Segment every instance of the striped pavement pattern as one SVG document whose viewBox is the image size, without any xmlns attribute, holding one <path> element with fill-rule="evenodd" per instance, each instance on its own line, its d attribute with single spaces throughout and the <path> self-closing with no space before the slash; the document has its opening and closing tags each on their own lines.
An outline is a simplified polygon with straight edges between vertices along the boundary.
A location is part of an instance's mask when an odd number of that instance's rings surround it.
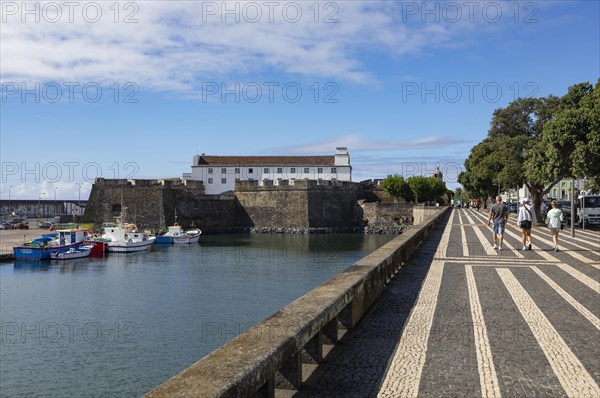
<svg viewBox="0 0 600 398">
<path fill-rule="evenodd" d="M 492 249 L 492 230 L 487 225 L 487 212 L 470 209 L 453 209 L 449 215 L 447 224 L 439 226 L 424 252 L 436 253 L 431 258 L 417 253 L 412 264 L 403 268 L 390 287 L 357 329 L 349 332 L 344 348 L 319 381 L 306 392 L 298 395 L 315 397 L 340 396 L 416 397 L 421 396 L 475 396 L 479 397 L 534 396 L 600 397 L 600 230 L 577 230 L 573 239 L 567 229 L 560 233 L 559 252 L 552 251 L 552 241 L 548 228 L 536 227 L 532 230 L 533 251 L 522 251 L 515 215 L 511 213 L 504 237 L 504 250 Z M 409 298 L 415 302 L 407 309 L 404 305 Z"/>
</svg>

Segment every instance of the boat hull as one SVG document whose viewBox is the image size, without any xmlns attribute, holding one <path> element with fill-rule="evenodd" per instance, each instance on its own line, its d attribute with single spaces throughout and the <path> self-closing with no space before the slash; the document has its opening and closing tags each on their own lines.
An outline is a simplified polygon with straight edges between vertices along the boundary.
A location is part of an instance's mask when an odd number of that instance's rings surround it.
<svg viewBox="0 0 600 398">
<path fill-rule="evenodd" d="M 92 247 L 90 255 L 95 256 L 103 256 L 107 250 L 108 246 L 108 242 L 102 241 L 95 241 L 93 240 L 88 242 L 89 245 L 94 246 Z"/>
<path fill-rule="evenodd" d="M 196 235 L 198 236 L 191 236 L 193 237 L 188 236 L 182 237 L 174 237 L 173 239 L 173 243 L 176 244 L 187 244 L 198 243 L 199 241 L 200 235 Z"/>
<path fill-rule="evenodd" d="M 155 243 L 160 244 L 170 244 L 174 243 L 173 241 L 173 237 L 171 236 L 159 236 L 155 238 Z"/>
<path fill-rule="evenodd" d="M 51 255 L 51 259 L 56 260 L 66 260 L 73 259 L 84 258 L 89 256 L 92 250 L 92 248 L 90 247 L 84 250 L 83 249 L 71 251 L 59 252 L 55 253 Z"/>
<path fill-rule="evenodd" d="M 108 242 L 108 252 L 126 253 L 133 252 L 143 251 L 148 250 L 150 246 L 154 243 L 154 239 L 150 239 L 152 240 L 148 240 L 140 242 Z"/>
<path fill-rule="evenodd" d="M 43 260 L 50 259 L 52 254 L 60 252 L 65 252 L 72 248 L 76 249 L 84 243 L 82 242 L 78 242 L 76 243 L 67 245 L 51 247 L 39 247 L 17 246 L 13 247 L 13 251 L 15 260 Z"/>
</svg>

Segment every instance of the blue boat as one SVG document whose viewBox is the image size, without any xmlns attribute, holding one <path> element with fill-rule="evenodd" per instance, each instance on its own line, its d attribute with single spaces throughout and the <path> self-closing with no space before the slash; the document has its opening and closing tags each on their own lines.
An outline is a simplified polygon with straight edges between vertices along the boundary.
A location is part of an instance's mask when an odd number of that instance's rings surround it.
<svg viewBox="0 0 600 398">
<path fill-rule="evenodd" d="M 72 248 L 76 249 L 80 247 L 88 237 L 89 229 L 71 229 L 69 230 L 60 230 L 50 234 L 44 234 L 43 236 L 23 245 L 13 247 L 15 260 L 43 260 L 51 258 L 51 254 L 55 253 L 68 251 Z"/>
</svg>

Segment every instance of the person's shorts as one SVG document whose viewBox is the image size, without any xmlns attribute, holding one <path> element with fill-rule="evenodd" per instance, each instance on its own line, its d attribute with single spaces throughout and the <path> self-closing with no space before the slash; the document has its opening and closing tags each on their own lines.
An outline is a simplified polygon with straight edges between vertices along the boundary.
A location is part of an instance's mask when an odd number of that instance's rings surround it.
<svg viewBox="0 0 600 398">
<path fill-rule="evenodd" d="M 505 224 L 503 223 L 494 223 L 492 227 L 493 232 L 496 234 L 502 235 L 504 232 L 505 228 Z"/>
<path fill-rule="evenodd" d="M 551 233 L 557 233 L 561 230 L 560 229 L 559 227 L 555 228 L 551 228 L 553 227 L 549 228 Z"/>
</svg>

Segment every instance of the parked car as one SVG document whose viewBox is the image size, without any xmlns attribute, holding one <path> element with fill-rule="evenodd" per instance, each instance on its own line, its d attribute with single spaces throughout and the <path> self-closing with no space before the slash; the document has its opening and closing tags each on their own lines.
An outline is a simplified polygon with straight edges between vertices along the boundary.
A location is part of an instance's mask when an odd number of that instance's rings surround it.
<svg viewBox="0 0 600 398">
<path fill-rule="evenodd" d="M 39 224 L 38 228 L 41 229 L 49 229 L 52 225 L 53 224 L 46 222 L 42 222 L 44 223 Z"/>
<path fill-rule="evenodd" d="M 0 229 L 3 229 L 10 230 L 14 229 L 14 225 L 10 223 L 6 222 L 0 224 L 2 227 Z"/>
<path fill-rule="evenodd" d="M 566 224 L 570 224 L 571 212 L 571 201 L 569 200 L 558 200 L 557 203 L 558 208 L 562 210 L 563 214 L 563 220 Z M 575 204 L 577 209 L 577 201 Z"/>
<path fill-rule="evenodd" d="M 19 224 L 15 224 L 14 227 L 16 229 L 25 230 L 29 229 L 29 225 L 28 224 L 20 223 Z"/>
</svg>

